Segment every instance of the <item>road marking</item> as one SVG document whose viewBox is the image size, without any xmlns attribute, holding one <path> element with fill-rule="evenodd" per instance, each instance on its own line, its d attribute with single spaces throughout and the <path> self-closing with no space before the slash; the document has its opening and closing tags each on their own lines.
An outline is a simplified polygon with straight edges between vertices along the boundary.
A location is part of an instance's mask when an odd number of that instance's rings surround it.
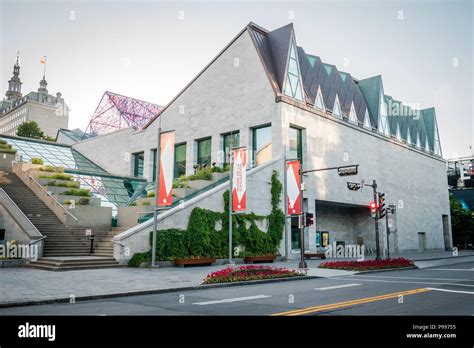
<svg viewBox="0 0 474 348">
<path fill-rule="evenodd" d="M 470 287 L 474 287 L 474 285 L 464 284 L 460 283 L 456 283 L 436 282 L 420 282 L 416 281 L 400 280 L 383 280 L 371 279 L 367 279 L 359 278 L 358 276 L 357 280 L 360 281 L 376 282 L 391 283 L 395 283 L 402 284 L 400 283 L 412 284 L 427 284 L 446 285 L 459 286 Z M 345 279 L 339 278 L 337 279 L 341 280 Z"/>
<path fill-rule="evenodd" d="M 346 284 L 334 286 L 324 287 L 320 288 L 316 288 L 313 290 L 330 290 L 334 289 L 350 287 L 357 286 L 359 286 L 363 284 L 351 283 L 350 284 Z"/>
<path fill-rule="evenodd" d="M 427 289 L 435 291 L 448 292 L 456 293 L 469 294 L 474 294 L 474 292 L 465 291 L 453 290 L 444 289 L 434 288 L 427 288 Z"/>
<path fill-rule="evenodd" d="M 393 293 L 377 296 L 359 299 L 349 301 L 345 301 L 331 304 L 317 306 L 305 308 L 289 311 L 272 314 L 272 316 L 295 316 L 313 313 L 330 310 L 348 307 L 356 305 L 379 301 L 388 299 L 397 298 L 400 296 L 406 296 L 426 292 L 431 291 L 427 288 L 420 288 L 411 290 Z"/>
<path fill-rule="evenodd" d="M 420 277 L 404 277 L 384 276 L 378 276 L 361 274 L 360 277 L 367 278 L 377 278 L 396 279 L 406 279 L 425 280 L 439 280 L 458 281 L 474 281 L 474 279 L 451 278 L 440 278 Z M 358 275 L 355 279 L 359 279 Z"/>
<path fill-rule="evenodd" d="M 266 298 L 271 297 L 271 295 L 258 295 L 254 296 L 242 297 L 237 298 L 233 298 L 221 300 L 210 301 L 193 303 L 195 305 L 206 305 L 223 303 L 227 303 L 241 301 L 257 299 Z"/>
<path fill-rule="evenodd" d="M 424 269 L 422 270 L 435 271 L 469 271 L 474 272 L 474 268 L 468 269 L 452 269 L 442 268 L 439 268 L 435 269 Z"/>
</svg>

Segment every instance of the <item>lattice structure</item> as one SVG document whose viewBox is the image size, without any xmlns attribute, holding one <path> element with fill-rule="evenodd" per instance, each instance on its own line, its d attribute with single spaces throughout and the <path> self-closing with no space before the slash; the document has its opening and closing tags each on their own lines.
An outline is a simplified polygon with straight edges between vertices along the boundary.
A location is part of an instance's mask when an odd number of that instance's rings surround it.
<svg viewBox="0 0 474 348">
<path fill-rule="evenodd" d="M 95 136 L 109 133 L 123 128 L 132 127 L 136 129 L 141 129 L 145 126 L 163 110 L 163 107 L 158 105 L 106 91 L 98 105 L 90 121 L 85 133 L 91 136 Z"/>
</svg>

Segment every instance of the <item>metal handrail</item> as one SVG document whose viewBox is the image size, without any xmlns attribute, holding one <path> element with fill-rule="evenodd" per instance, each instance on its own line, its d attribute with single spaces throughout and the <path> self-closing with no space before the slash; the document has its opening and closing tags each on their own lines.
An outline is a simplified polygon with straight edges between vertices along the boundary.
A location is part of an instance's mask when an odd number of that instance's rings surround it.
<svg viewBox="0 0 474 348">
<path fill-rule="evenodd" d="M 66 214 L 70 216 L 77 222 L 80 221 L 71 213 L 61 204 L 60 204 L 58 200 L 53 196 L 41 185 L 30 175 L 29 176 L 28 172 L 22 170 L 21 167 L 18 162 L 14 161 L 13 160 L 13 165 L 14 165 L 18 166 L 20 170 L 26 178 L 33 181 L 35 185 L 39 187 L 43 192 L 45 194 L 52 199 L 54 203 L 60 207 Z"/>
<path fill-rule="evenodd" d="M 41 233 L 31 221 L 18 206 L 12 199 L 4 190 L 3 188 L 0 188 L 0 191 L 4 193 L 6 198 L 9 200 L 9 201 L 21 214 L 29 223 L 33 229 L 41 235 L 42 235 Z"/>
<path fill-rule="evenodd" d="M 48 237 L 46 236 L 44 236 L 36 240 L 33 240 L 35 241 L 29 243 L 29 245 L 32 245 L 37 243 L 45 239 L 46 238 Z"/>
</svg>

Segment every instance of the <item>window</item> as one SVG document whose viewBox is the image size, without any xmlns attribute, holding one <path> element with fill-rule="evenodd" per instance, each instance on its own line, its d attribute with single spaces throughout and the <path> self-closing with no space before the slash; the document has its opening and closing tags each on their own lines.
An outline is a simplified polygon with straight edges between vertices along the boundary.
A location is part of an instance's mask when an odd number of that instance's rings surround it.
<svg viewBox="0 0 474 348">
<path fill-rule="evenodd" d="M 300 160 L 302 164 L 302 130 L 298 128 L 293 127 L 289 127 L 289 149 L 287 153 L 287 158 L 290 159 L 300 159 Z"/>
<path fill-rule="evenodd" d="M 233 132 L 235 133 L 230 133 L 222 135 L 223 139 L 223 152 L 224 156 L 223 161 L 222 160 L 224 167 L 228 162 L 229 164 L 230 152 L 231 148 L 240 146 L 240 136 L 239 132 Z"/>
<path fill-rule="evenodd" d="M 174 173 L 174 177 L 177 178 L 183 175 L 185 175 L 186 171 L 186 143 L 182 143 L 182 144 L 175 145 L 175 156 Z"/>
<path fill-rule="evenodd" d="M 153 182 L 156 181 L 156 166 L 157 164 L 156 159 L 157 155 L 157 151 L 156 149 L 152 149 L 151 151 L 152 155 L 152 162 L 153 160 L 152 169 L 152 180 Z"/>
<path fill-rule="evenodd" d="M 256 128 L 252 129 L 252 155 L 253 165 L 256 166 L 260 165 L 266 162 L 272 158 L 272 142 L 271 126 L 263 126 L 265 127 Z"/>
<path fill-rule="evenodd" d="M 198 140 L 197 143 L 197 164 L 202 166 L 207 165 L 211 165 L 211 138 L 205 138 L 207 139 Z"/>
<path fill-rule="evenodd" d="M 143 177 L 144 159 L 144 152 L 139 152 L 141 153 L 137 153 L 133 154 L 133 176 L 139 177 Z"/>
<path fill-rule="evenodd" d="M 338 117 L 342 117 L 339 101 L 337 93 L 336 95 L 332 114 Z"/>
<path fill-rule="evenodd" d="M 299 227 L 299 217 L 291 217 L 291 249 L 294 250 L 299 250 L 301 247 L 301 231 Z"/>
<path fill-rule="evenodd" d="M 290 53 L 288 63 L 288 72 L 287 76 L 284 90 L 284 94 L 288 96 L 296 99 L 302 101 L 304 100 L 303 95 L 300 79 L 300 75 L 295 43 L 293 39 L 290 45 Z"/>
</svg>

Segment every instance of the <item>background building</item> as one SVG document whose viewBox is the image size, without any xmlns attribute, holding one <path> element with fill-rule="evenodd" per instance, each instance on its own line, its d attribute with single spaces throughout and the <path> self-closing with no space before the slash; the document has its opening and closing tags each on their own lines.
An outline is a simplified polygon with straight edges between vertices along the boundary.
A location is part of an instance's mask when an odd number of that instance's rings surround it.
<svg viewBox="0 0 474 348">
<path fill-rule="evenodd" d="M 35 121 L 43 131 L 46 136 L 56 137 L 57 131 L 61 128 L 67 128 L 69 119 L 69 109 L 60 92 L 57 92 L 54 96 L 48 93 L 47 82 L 44 75 L 36 92 L 30 92 L 24 96 L 21 91 L 22 83 L 19 76 L 20 70 L 19 57 L 17 56 L 13 71 L 13 75 L 9 82 L 8 89 L 6 93 L 6 97 L 0 103 L 0 134 L 16 135 L 16 131 L 19 125 L 27 121 Z"/>
</svg>

